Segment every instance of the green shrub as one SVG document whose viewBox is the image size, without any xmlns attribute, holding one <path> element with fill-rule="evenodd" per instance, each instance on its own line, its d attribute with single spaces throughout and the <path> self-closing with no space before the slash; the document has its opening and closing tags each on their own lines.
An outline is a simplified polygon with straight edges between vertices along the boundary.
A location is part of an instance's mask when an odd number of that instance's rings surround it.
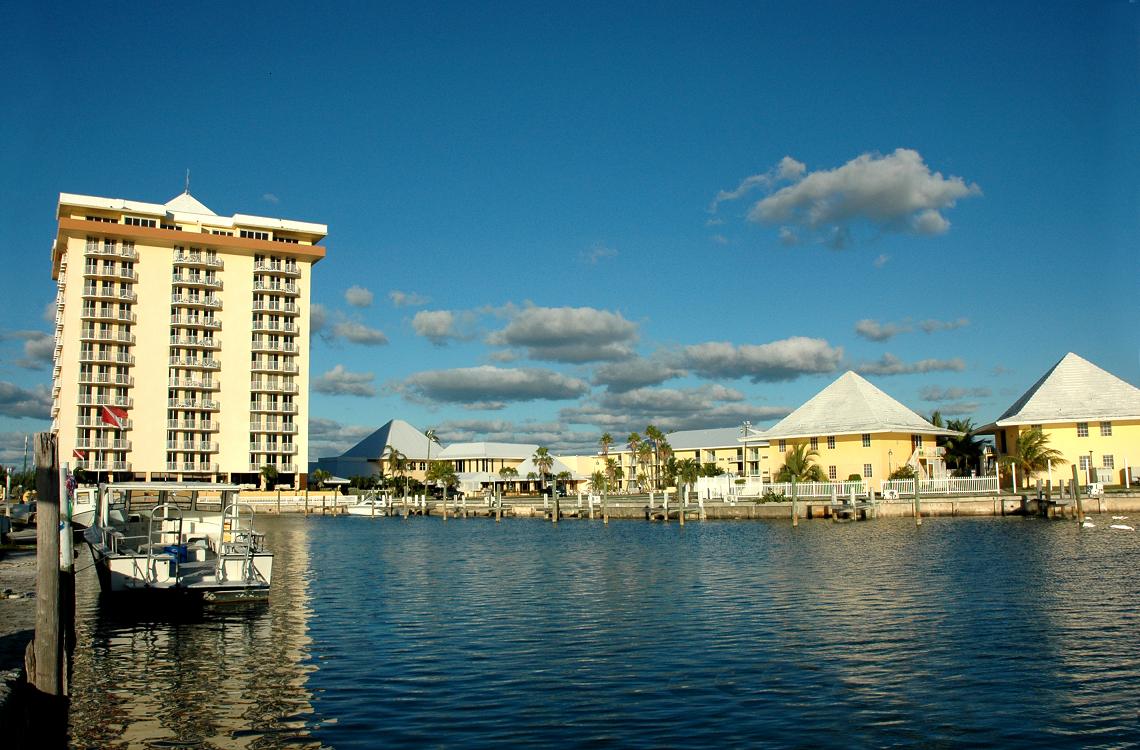
<svg viewBox="0 0 1140 750">
<path fill-rule="evenodd" d="M 863 477 L 859 474 L 853 473 L 848 476 L 847 481 L 862 481 Z"/>
</svg>

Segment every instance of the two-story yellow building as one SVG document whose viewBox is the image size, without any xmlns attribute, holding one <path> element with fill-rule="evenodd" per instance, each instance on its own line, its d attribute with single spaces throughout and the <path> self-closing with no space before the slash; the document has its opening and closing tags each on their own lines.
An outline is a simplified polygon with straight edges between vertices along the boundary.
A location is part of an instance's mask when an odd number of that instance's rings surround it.
<svg viewBox="0 0 1140 750">
<path fill-rule="evenodd" d="M 1052 465 L 1028 477 L 1018 477 L 1020 485 L 1039 479 L 1058 481 L 1072 477 L 1072 466 L 1076 465 L 1082 482 L 1099 481 L 1111 484 L 1132 484 L 1126 474 L 1140 459 L 1140 389 L 1071 352 L 1051 368 L 996 420 L 979 431 L 994 434 L 998 456 L 1009 455 L 1016 451 L 1019 435 L 1038 427 L 1048 439 L 1048 447 L 1059 450 L 1064 459 L 1064 465 Z"/>
</svg>

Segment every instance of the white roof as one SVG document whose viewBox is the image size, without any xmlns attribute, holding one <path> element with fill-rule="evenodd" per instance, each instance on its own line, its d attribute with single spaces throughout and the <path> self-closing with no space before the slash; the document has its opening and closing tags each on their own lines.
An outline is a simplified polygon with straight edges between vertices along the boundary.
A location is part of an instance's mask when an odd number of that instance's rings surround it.
<svg viewBox="0 0 1140 750">
<path fill-rule="evenodd" d="M 734 427 L 688 430 L 669 433 L 666 438 L 673 451 L 682 450 L 707 449 L 731 447 L 741 447 L 744 437 L 739 426 Z M 762 446 L 767 444 L 767 437 L 765 431 L 754 427 L 749 432 L 747 439 L 752 446 Z"/>
<path fill-rule="evenodd" d="M 530 457 L 537 449 L 538 445 L 485 442 L 469 442 L 467 443 L 455 443 L 448 446 L 439 452 L 438 459 L 445 460 L 494 459 L 515 459 L 520 460 Z"/>
<path fill-rule="evenodd" d="M 177 196 L 166 203 L 165 206 L 170 212 L 175 212 L 216 216 L 215 213 L 195 198 L 187 191 Z"/>
<path fill-rule="evenodd" d="M 1085 421 L 1103 421 L 1140 419 L 1140 389 L 1119 378 L 1070 351 L 1049 370 L 993 423 L 999 426 Z"/>
<path fill-rule="evenodd" d="M 959 433 L 937 427 L 854 372 L 848 371 L 770 429 L 763 432 L 763 437 L 769 440 L 818 436 L 875 433 L 898 433 L 954 435 Z"/>
</svg>

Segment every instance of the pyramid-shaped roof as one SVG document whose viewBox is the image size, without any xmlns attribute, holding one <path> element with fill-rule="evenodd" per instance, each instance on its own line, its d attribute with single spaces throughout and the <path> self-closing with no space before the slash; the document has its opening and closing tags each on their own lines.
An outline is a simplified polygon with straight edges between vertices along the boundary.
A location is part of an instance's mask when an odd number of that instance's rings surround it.
<svg viewBox="0 0 1140 750">
<path fill-rule="evenodd" d="M 741 445 L 744 440 L 740 425 L 732 427 L 686 430 L 678 431 L 667 434 L 667 440 L 673 451 L 682 450 L 707 449 L 721 447 L 735 447 Z M 749 442 L 754 446 L 760 446 L 768 440 L 766 432 L 758 428 L 752 428 L 747 437 Z"/>
<path fill-rule="evenodd" d="M 409 459 L 428 460 L 428 438 L 415 427 L 403 420 L 395 419 L 388 422 L 344 453 L 341 458 L 351 457 L 378 460 L 385 454 L 387 446 L 391 445 Z M 433 456 L 437 458 L 442 448 L 437 444 L 430 449 Z"/>
<path fill-rule="evenodd" d="M 815 436 L 897 432 L 917 434 L 954 435 L 959 433 L 937 427 L 854 372 L 848 371 L 763 434 L 763 438 L 770 440 Z"/>
<path fill-rule="evenodd" d="M 172 212 L 201 214 L 214 216 L 215 213 L 195 198 L 187 191 L 177 196 L 163 205 Z"/>
<path fill-rule="evenodd" d="M 1085 421 L 1106 421 L 1130 419 L 1140 419 L 1140 389 L 1119 378 L 1070 351 L 1049 370 L 996 420 L 995 425 L 1001 427 L 1014 425 Z"/>
</svg>

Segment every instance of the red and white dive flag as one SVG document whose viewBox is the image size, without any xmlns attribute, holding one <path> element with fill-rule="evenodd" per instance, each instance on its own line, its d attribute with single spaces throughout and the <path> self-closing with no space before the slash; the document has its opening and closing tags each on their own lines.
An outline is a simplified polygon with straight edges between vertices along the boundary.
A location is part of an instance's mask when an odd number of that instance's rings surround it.
<svg viewBox="0 0 1140 750">
<path fill-rule="evenodd" d="M 81 461 L 86 461 L 86 456 L 85 452 L 78 449 L 73 449 L 73 456 L 77 459 Z"/>
<path fill-rule="evenodd" d="M 103 406 L 101 413 L 101 421 L 117 428 L 122 429 L 128 416 L 127 411 L 121 408 L 112 406 Z"/>
</svg>

